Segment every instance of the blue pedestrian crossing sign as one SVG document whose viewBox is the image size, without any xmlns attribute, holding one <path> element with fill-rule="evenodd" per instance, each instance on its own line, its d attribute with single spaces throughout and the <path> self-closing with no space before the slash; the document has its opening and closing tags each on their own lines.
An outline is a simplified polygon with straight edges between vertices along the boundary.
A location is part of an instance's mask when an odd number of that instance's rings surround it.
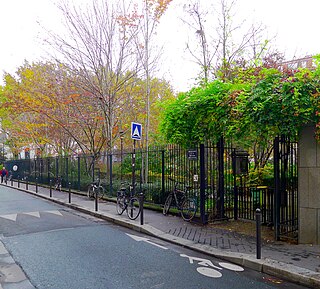
<svg viewBox="0 0 320 289">
<path fill-rule="evenodd" d="M 131 138 L 137 140 L 141 140 L 142 136 L 142 125 L 139 123 L 132 122 L 131 125 Z"/>
</svg>

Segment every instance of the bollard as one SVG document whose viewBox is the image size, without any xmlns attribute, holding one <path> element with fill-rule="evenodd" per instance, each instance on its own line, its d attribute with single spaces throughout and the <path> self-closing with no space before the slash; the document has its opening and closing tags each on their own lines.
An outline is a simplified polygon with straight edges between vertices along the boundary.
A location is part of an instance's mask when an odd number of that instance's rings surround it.
<svg viewBox="0 0 320 289">
<path fill-rule="evenodd" d="M 13 186 L 13 178 L 11 176 L 11 186 Z"/>
<path fill-rule="evenodd" d="M 257 259 L 261 259 L 261 225 L 261 211 L 258 207 L 256 210 L 256 257 Z"/>
<path fill-rule="evenodd" d="M 38 193 L 38 178 L 35 179 L 36 183 L 35 186 L 36 184 L 36 193 Z"/>
<path fill-rule="evenodd" d="M 50 178 L 50 192 L 49 190 L 50 194 L 50 198 L 52 198 L 52 181 Z"/>
<path fill-rule="evenodd" d="M 143 191 L 140 195 L 140 210 L 141 208 L 140 215 L 140 225 L 144 225 L 144 195 Z"/>
<path fill-rule="evenodd" d="M 96 190 L 95 193 L 95 211 L 98 211 L 98 190 Z"/>
<path fill-rule="evenodd" d="M 26 176 L 26 189 L 28 192 L 28 178 Z"/>
<path fill-rule="evenodd" d="M 71 203 L 71 184 L 69 181 L 69 203 Z"/>
<path fill-rule="evenodd" d="M 20 188 L 20 183 L 19 176 L 18 174 L 17 183 L 18 188 Z"/>
</svg>

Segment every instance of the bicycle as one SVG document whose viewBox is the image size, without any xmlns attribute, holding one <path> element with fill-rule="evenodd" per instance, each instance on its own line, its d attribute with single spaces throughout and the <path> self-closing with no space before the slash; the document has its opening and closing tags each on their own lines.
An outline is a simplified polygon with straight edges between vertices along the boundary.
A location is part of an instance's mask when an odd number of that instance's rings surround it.
<svg viewBox="0 0 320 289">
<path fill-rule="evenodd" d="M 129 185 L 127 190 L 126 186 L 125 188 L 123 185 L 117 193 L 117 202 L 116 207 L 118 215 L 122 215 L 125 210 L 129 219 L 134 220 L 138 217 L 141 211 L 141 208 L 140 199 L 135 196 L 131 195 L 133 187 L 132 185 Z"/>
<path fill-rule="evenodd" d="M 100 179 L 97 179 L 97 181 L 91 183 L 88 187 L 87 196 L 92 199 L 93 197 L 93 200 L 96 196 L 97 194 L 98 198 L 98 199 L 102 199 L 104 195 L 104 189 L 102 185 L 101 184 Z"/>
<path fill-rule="evenodd" d="M 180 183 L 175 181 L 174 189 L 169 194 L 164 204 L 163 211 L 163 215 L 167 215 L 171 206 L 173 201 L 174 201 L 178 210 L 179 210 L 182 217 L 185 221 L 189 221 L 193 219 L 197 211 L 197 203 L 195 199 L 193 198 L 187 197 L 187 193 L 188 191 L 191 187 L 186 185 L 184 190 L 178 189 L 178 185 L 182 183 Z M 175 180 L 169 179 L 173 181 Z"/>
<path fill-rule="evenodd" d="M 54 189 L 57 190 L 61 191 L 62 185 L 62 178 L 59 176 L 58 176 L 55 181 Z"/>
</svg>

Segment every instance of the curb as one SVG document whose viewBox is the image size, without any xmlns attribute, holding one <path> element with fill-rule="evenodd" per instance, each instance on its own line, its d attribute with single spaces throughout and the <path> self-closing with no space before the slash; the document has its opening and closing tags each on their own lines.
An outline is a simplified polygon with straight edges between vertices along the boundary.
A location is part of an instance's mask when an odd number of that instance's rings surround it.
<svg viewBox="0 0 320 289">
<path fill-rule="evenodd" d="M 115 218 L 114 216 L 107 213 L 102 213 L 71 203 L 67 203 L 60 199 L 48 197 L 42 194 L 20 188 L 13 188 L 33 195 L 73 209 L 81 212 L 113 223 L 163 240 L 178 245 L 224 260 L 228 261 L 233 263 L 253 270 L 271 275 L 275 277 L 286 279 L 288 281 L 313 288 L 320 288 L 320 273 L 314 271 L 267 258 L 259 259 L 254 258 L 252 255 L 227 251 L 225 252 L 207 245 L 203 245 L 192 242 L 192 241 L 177 237 L 159 230 L 148 224 L 141 225 L 129 219 Z"/>
</svg>

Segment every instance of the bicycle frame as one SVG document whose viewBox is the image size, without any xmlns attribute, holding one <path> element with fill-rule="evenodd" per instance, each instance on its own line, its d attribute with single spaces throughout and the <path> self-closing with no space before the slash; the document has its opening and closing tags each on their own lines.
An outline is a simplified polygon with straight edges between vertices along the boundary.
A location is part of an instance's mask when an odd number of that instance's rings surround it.
<svg viewBox="0 0 320 289">
<path fill-rule="evenodd" d="M 186 192 L 182 190 L 178 189 L 175 187 L 172 193 L 175 200 L 176 205 L 179 210 L 181 210 L 181 205 L 183 201 L 186 197 Z M 182 194 L 181 195 L 180 201 L 178 198 L 178 194 Z"/>
<path fill-rule="evenodd" d="M 101 183 L 100 179 L 97 179 L 97 180 L 89 185 L 87 195 L 90 198 L 95 198 L 96 196 L 96 194 L 98 194 L 98 198 L 103 198 L 104 193 L 104 189 L 101 185 Z"/>
<path fill-rule="evenodd" d="M 190 221 L 195 215 L 197 211 L 197 201 L 193 198 L 188 197 L 187 193 L 188 191 L 188 187 L 187 187 L 183 190 L 177 188 L 178 184 L 176 181 L 173 191 L 170 192 L 165 202 L 163 209 L 163 214 L 166 215 L 168 213 L 173 200 L 172 201 L 173 197 L 177 208 L 180 212 L 182 217 L 185 221 Z M 178 196 L 181 195 L 181 197 Z"/>
<path fill-rule="evenodd" d="M 128 189 L 123 187 L 118 191 L 117 196 L 117 211 L 120 216 L 125 211 L 127 212 L 127 216 L 132 220 L 135 220 L 139 215 L 141 210 L 140 199 L 135 196 L 130 195 L 132 191 L 132 187 L 133 186 L 129 185 Z"/>
</svg>

